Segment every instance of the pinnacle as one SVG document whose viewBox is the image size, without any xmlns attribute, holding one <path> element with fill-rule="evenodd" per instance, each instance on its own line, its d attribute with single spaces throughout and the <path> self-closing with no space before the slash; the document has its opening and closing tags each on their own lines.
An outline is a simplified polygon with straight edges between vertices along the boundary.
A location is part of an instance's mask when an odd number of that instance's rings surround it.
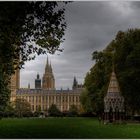
<svg viewBox="0 0 140 140">
<path fill-rule="evenodd" d="M 108 97 L 111 93 L 113 96 L 113 93 L 115 98 L 116 92 L 118 96 L 120 92 L 118 83 L 115 72 L 113 71 L 112 70 L 110 81 L 108 88 L 107 95 Z"/>
</svg>

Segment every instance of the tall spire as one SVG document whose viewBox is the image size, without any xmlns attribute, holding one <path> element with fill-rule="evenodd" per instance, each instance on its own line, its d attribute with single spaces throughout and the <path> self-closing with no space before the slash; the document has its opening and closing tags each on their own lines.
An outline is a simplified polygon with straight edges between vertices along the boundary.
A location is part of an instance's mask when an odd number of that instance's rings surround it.
<svg viewBox="0 0 140 140">
<path fill-rule="evenodd" d="M 47 55 L 47 60 L 45 70 L 45 72 L 49 72 L 50 69 L 49 64 L 48 56 Z"/>
<path fill-rule="evenodd" d="M 55 87 L 55 81 L 52 69 L 51 62 L 49 64 L 49 60 L 47 56 L 47 60 L 45 69 L 45 73 L 43 74 L 42 83 L 42 88 L 45 89 L 54 89 Z"/>
<path fill-rule="evenodd" d="M 48 64 L 48 55 L 47 57 L 47 66 Z"/>
<path fill-rule="evenodd" d="M 52 72 L 51 60 L 50 63 L 50 72 Z"/>
</svg>

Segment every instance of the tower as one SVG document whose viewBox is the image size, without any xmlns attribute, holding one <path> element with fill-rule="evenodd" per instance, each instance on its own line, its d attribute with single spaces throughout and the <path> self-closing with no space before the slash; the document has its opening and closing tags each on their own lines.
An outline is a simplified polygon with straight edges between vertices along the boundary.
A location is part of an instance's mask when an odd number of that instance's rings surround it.
<svg viewBox="0 0 140 140">
<path fill-rule="evenodd" d="M 78 83 L 75 76 L 74 77 L 73 84 L 73 88 L 72 86 L 73 90 L 77 88 L 78 84 Z"/>
<path fill-rule="evenodd" d="M 11 77 L 10 87 L 11 91 L 11 96 L 10 100 L 13 101 L 15 100 L 16 96 L 16 90 L 20 88 L 20 71 L 18 68 L 13 75 Z"/>
<path fill-rule="evenodd" d="M 28 89 L 30 89 L 30 83 L 28 83 Z"/>
<path fill-rule="evenodd" d="M 35 80 L 35 89 L 37 89 L 41 88 L 41 80 L 39 74 L 37 74 L 37 78 Z"/>
<path fill-rule="evenodd" d="M 50 90 L 51 89 L 55 89 L 55 81 L 52 68 L 51 63 L 49 65 L 48 58 L 47 56 L 47 61 L 45 69 L 45 72 L 42 79 L 42 88 L 45 89 Z"/>
<path fill-rule="evenodd" d="M 111 74 L 110 82 L 109 84 L 107 93 L 105 97 L 104 98 L 104 105 L 105 121 L 110 122 L 116 121 L 120 121 L 124 119 L 124 100 L 123 96 L 121 96 L 118 82 L 114 70 L 113 70 Z"/>
</svg>

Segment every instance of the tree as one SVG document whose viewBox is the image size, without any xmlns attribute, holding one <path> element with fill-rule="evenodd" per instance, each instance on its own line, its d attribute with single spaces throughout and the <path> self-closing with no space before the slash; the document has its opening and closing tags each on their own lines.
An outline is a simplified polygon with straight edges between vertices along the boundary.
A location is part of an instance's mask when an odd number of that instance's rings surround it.
<svg viewBox="0 0 140 140">
<path fill-rule="evenodd" d="M 91 100 L 89 96 L 88 97 L 88 93 L 87 89 L 84 89 L 80 96 L 80 101 L 82 105 L 82 107 L 85 113 L 89 113 L 93 112 L 93 110 L 91 104 Z"/>
<path fill-rule="evenodd" d="M 8 98 L 9 100 L 9 95 L 10 91 L 8 87 L 8 83 L 5 79 L 5 77 L 2 73 L 1 69 L 0 70 L 0 102 L 1 100 L 0 105 L 0 111 L 2 111 L 3 112 L 5 108 L 5 107 L 7 104 Z M 1 67 L 1 64 L 0 66 Z"/>
<path fill-rule="evenodd" d="M 109 47 L 110 49 L 107 48 L 107 49 L 100 52 L 93 52 L 93 61 L 94 59 L 96 63 L 95 64 L 90 70 L 90 72 L 88 72 L 85 78 L 85 80 L 84 84 L 86 89 L 87 89 L 86 93 L 88 97 L 90 102 L 92 103 L 88 104 L 90 106 L 91 104 L 92 111 L 97 114 L 101 113 L 103 110 L 104 109 L 103 98 L 106 93 L 108 83 L 110 74 L 112 69 L 112 54 L 113 48 L 110 48 L 110 44 Z M 86 102 L 84 103 L 83 101 L 84 106 L 86 106 Z"/>
<path fill-rule="evenodd" d="M 54 117 L 62 115 L 61 114 L 60 110 L 59 110 L 55 104 L 52 104 L 48 110 L 48 112 L 49 116 L 53 116 Z"/>
<path fill-rule="evenodd" d="M 69 111 L 69 116 L 77 116 L 78 114 L 78 110 L 76 106 L 75 105 L 71 105 Z"/>
<path fill-rule="evenodd" d="M 26 100 L 22 99 L 18 98 L 20 99 L 17 98 L 14 103 L 15 108 L 15 112 L 18 118 L 19 117 L 26 117 L 31 115 L 31 109 L 30 102 L 29 104 Z"/>
<path fill-rule="evenodd" d="M 15 115 L 15 111 L 13 103 L 9 103 L 6 107 L 4 111 L 4 117 L 14 117 Z"/>
<path fill-rule="evenodd" d="M 1 63 L 0 70 L 0 93 L 2 100 L 0 103 L 0 107 L 1 106 L 0 110 L 4 110 L 9 98 L 9 93 L 8 86 L 10 81 L 10 77 L 14 72 L 15 69 L 20 68 L 24 65 L 24 62 L 30 60 L 34 59 L 36 55 L 48 53 L 52 53 L 52 54 L 56 51 L 63 51 L 59 47 L 60 43 L 64 41 L 64 32 L 66 28 L 66 24 L 64 20 L 64 11 L 65 11 L 64 7 L 61 7 L 62 2 L 52 2 L 42 1 L 35 2 L 1 2 L 0 5 L 0 65 Z"/>
<path fill-rule="evenodd" d="M 37 117 L 39 117 L 40 116 L 42 112 L 41 111 L 41 106 L 39 106 L 41 105 L 37 106 L 37 110 L 34 112 L 34 116 Z"/>
<path fill-rule="evenodd" d="M 90 70 L 87 74 L 85 78 L 85 87 L 87 88 L 88 96 L 91 100 L 93 109 L 98 112 L 102 112 L 103 110 L 103 99 L 107 91 L 110 76 L 112 69 L 112 65 L 113 63 L 114 67 L 120 87 L 122 93 L 120 93 L 124 96 L 125 100 L 126 110 L 127 110 L 133 114 L 135 113 L 133 112 L 140 112 L 139 108 L 140 102 L 139 103 L 140 96 L 139 91 L 140 93 L 140 81 L 138 80 L 140 75 L 140 39 L 139 41 L 140 35 L 140 29 L 131 29 L 125 32 L 119 31 L 116 36 L 116 37 L 103 51 L 97 52 L 97 51 L 93 53 L 93 59 L 96 63 L 95 64 Z"/>
<path fill-rule="evenodd" d="M 9 2 L 2 2 L 0 5 L 0 17 L 1 15 L 0 24 L 0 36 L 1 34 L 0 41 L 1 39 L 0 45 L 5 48 L 10 46 L 11 55 L 10 53 L 11 60 L 13 57 L 14 63 L 16 63 L 15 59 L 19 59 L 18 56 L 20 51 L 20 57 L 22 62 L 20 64 L 27 60 L 29 60 L 32 58 L 30 54 L 34 54 L 35 53 L 39 54 L 43 52 L 44 51 L 40 48 L 38 48 L 31 43 L 33 42 L 37 45 L 41 46 L 43 48 L 46 48 L 49 53 L 53 53 L 57 50 L 59 50 L 59 46 L 62 41 L 63 43 L 63 38 L 65 27 L 66 29 L 66 24 L 64 21 L 64 7 L 60 8 L 58 7 L 59 3 L 62 4 L 62 2 Z"/>
<path fill-rule="evenodd" d="M 139 79 L 140 75 L 140 39 L 139 41 L 140 35 L 140 29 L 130 29 L 126 32 L 120 32 L 117 34 L 115 43 L 116 51 L 115 57 L 116 71 L 120 85 L 121 90 L 123 95 L 125 98 L 125 103 L 127 111 L 128 111 L 134 115 L 137 111 L 138 114 L 140 111 L 139 107 L 140 105 L 139 98 L 140 100 L 140 83 Z"/>
</svg>

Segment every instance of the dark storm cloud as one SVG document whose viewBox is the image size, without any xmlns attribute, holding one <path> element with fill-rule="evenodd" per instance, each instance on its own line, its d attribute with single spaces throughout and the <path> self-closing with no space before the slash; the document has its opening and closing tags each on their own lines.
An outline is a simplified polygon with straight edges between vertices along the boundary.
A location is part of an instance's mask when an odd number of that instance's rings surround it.
<svg viewBox="0 0 140 140">
<path fill-rule="evenodd" d="M 115 11 L 112 10 L 110 5 L 108 4 L 110 3 L 102 2 L 74 2 L 71 4 L 71 8 L 70 6 L 67 11 L 72 14 L 70 15 L 65 15 L 69 17 L 68 24 L 74 25 L 78 25 L 78 27 L 80 22 L 80 26 L 86 24 L 91 26 L 94 25 L 98 25 L 99 22 L 100 24 L 101 25 L 105 25 L 103 24 L 110 23 L 108 21 L 110 21 L 111 24 L 113 22 L 115 22 L 113 18 L 112 18 L 115 13 L 116 15 L 117 11 L 113 10 Z"/>
<path fill-rule="evenodd" d="M 131 7 L 134 8 L 138 8 L 140 11 L 140 2 L 138 1 L 132 1 L 131 3 Z"/>
<path fill-rule="evenodd" d="M 86 74 L 94 63 L 91 59 L 92 57 L 92 52 L 97 50 L 101 50 L 107 46 L 115 37 L 115 36 L 120 29 L 124 31 L 130 28 L 138 28 L 140 24 L 140 2 L 130 2 L 122 1 L 116 2 L 112 1 L 106 2 L 100 1 L 96 2 L 94 1 L 86 2 L 82 2 L 79 1 L 70 3 L 66 7 L 66 16 L 67 28 L 65 36 L 66 41 L 60 47 L 64 48 L 64 52 L 57 56 L 58 52 L 57 54 L 49 57 L 51 60 L 55 77 L 56 83 L 56 87 L 60 89 L 62 87 L 66 88 L 69 87 L 70 89 L 73 81 L 73 77 L 76 76 L 80 84 L 85 80 L 83 80 Z M 21 73 L 21 86 L 27 87 L 29 81 L 31 83 L 31 87 L 34 87 L 34 79 L 36 76 L 37 72 L 39 72 L 41 77 L 43 75 L 46 62 L 46 56 L 38 56 L 35 61 L 29 62 L 26 65 L 25 69 Z"/>
</svg>

